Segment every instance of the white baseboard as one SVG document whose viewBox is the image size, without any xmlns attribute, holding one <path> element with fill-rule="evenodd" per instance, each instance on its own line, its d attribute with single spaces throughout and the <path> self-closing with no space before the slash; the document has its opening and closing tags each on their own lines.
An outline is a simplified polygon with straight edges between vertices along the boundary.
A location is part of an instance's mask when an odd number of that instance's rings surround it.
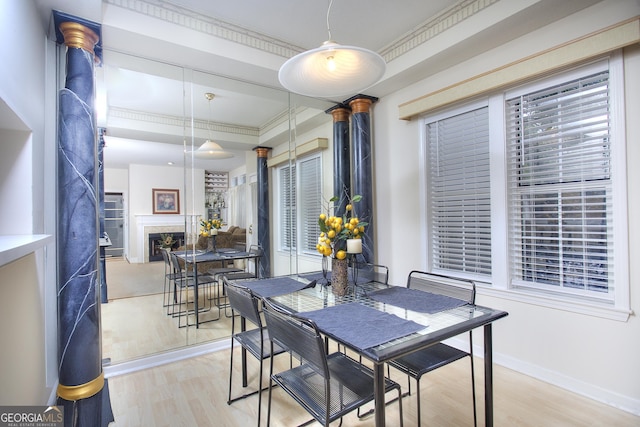
<svg viewBox="0 0 640 427">
<path fill-rule="evenodd" d="M 222 350 L 230 348 L 230 340 L 228 338 L 204 344 L 189 346 L 179 349 L 156 354 L 142 358 L 103 367 L 105 378 L 108 378 L 158 366 Z"/>
<path fill-rule="evenodd" d="M 640 400 L 629 397 L 562 374 L 500 353 L 493 352 L 493 363 L 502 366 L 520 373 L 545 382 L 582 396 L 635 415 L 640 417 Z M 468 352 L 468 342 L 461 338 L 454 337 L 446 341 L 447 344 Z M 476 344 L 477 340 L 474 340 L 474 357 L 483 358 L 484 354 L 484 349 L 482 345 Z"/>
</svg>

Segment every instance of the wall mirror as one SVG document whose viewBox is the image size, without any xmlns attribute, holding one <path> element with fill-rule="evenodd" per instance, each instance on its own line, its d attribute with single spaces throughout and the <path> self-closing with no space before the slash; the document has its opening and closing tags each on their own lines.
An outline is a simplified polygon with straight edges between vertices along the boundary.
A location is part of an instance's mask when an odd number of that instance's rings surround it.
<svg viewBox="0 0 640 427">
<path fill-rule="evenodd" d="M 331 116 L 323 112 L 331 106 L 328 102 L 292 95 L 282 90 L 257 85 L 126 54 L 104 50 L 104 65 L 97 69 L 96 108 L 99 126 L 106 129 L 104 153 L 104 184 L 109 200 L 121 198 L 121 207 L 110 201 L 105 204 L 109 233 L 121 232 L 122 236 L 110 236 L 114 242 L 121 242 L 122 249 L 110 248 L 106 262 L 108 303 L 102 304 L 103 357 L 115 364 L 191 345 L 227 338 L 230 332 L 230 323 L 214 304 L 210 312 L 202 314 L 201 320 L 221 316 L 221 320 L 204 323 L 197 330 L 193 325 L 179 328 L 178 319 L 170 314 L 164 291 L 164 261 L 148 261 L 153 254 L 153 235 L 171 235 L 182 244 L 197 241 L 200 219 L 207 217 L 214 200 L 225 223 L 245 228 L 247 244 L 256 243 L 256 156 L 254 148 L 260 146 L 271 147 L 271 155 L 286 156 L 286 162 L 295 162 L 295 148 L 298 135 L 314 134 L 314 129 L 330 132 Z M 180 199 L 180 214 L 153 214 L 153 189 L 178 190 Z M 277 245 L 272 248 L 278 260 L 277 274 L 297 272 L 298 262 L 295 250 L 281 250 Z M 197 150 L 207 139 L 211 139 L 234 156 L 226 159 L 206 159 L 197 155 Z M 205 183 L 208 171 L 226 174 L 226 186 L 216 187 L 215 199 L 211 198 Z M 278 214 L 270 193 L 271 215 Z M 270 191 L 275 191 L 275 185 L 270 181 Z M 274 176 L 270 170 L 269 181 Z M 211 101 L 206 94 L 213 94 Z"/>
</svg>

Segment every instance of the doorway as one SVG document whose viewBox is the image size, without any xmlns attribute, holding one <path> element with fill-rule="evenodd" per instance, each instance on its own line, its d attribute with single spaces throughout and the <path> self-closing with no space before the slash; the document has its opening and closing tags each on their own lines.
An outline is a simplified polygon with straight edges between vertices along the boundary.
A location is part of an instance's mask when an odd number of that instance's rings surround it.
<svg viewBox="0 0 640 427">
<path fill-rule="evenodd" d="M 124 208 L 123 203 L 124 199 L 122 193 L 105 193 L 104 205 L 105 213 L 105 230 L 111 241 L 112 245 L 105 248 L 105 257 L 119 257 L 123 256 L 124 250 Z"/>
</svg>

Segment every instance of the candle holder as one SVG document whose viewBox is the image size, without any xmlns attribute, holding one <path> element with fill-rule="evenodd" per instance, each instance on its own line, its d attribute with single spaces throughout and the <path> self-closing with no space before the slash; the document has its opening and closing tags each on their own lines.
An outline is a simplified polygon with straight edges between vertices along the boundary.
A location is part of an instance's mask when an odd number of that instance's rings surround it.
<svg viewBox="0 0 640 427">
<path fill-rule="evenodd" d="M 349 256 L 351 261 L 352 275 L 354 290 L 354 294 L 357 287 L 358 272 L 357 261 L 357 254 L 362 253 L 362 239 L 347 239 L 347 253 Z"/>
</svg>

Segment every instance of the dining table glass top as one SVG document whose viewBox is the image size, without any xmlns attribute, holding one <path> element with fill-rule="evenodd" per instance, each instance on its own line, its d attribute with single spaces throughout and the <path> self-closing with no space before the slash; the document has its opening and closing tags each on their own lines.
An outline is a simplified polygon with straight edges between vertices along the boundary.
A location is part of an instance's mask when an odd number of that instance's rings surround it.
<svg viewBox="0 0 640 427">
<path fill-rule="evenodd" d="M 323 331 L 333 338 L 350 347 L 376 362 L 382 362 L 422 347 L 430 345 L 493 321 L 506 315 L 506 313 L 488 308 L 462 302 L 454 307 L 435 312 L 421 312 L 403 308 L 402 297 L 394 304 L 376 301 L 376 292 L 392 287 L 376 282 L 370 282 L 353 287 L 347 295 L 339 296 L 333 293 L 330 286 L 318 284 L 314 287 L 286 294 L 270 297 L 271 300 L 302 316 L 339 305 L 356 303 L 419 325 L 414 332 L 368 348 L 354 348 L 349 339 Z M 355 327 L 356 322 L 348 319 L 344 322 L 345 330 Z M 361 334 L 375 333 L 374 329 L 355 331 Z M 397 288 L 406 292 L 407 288 Z M 410 302 L 410 294 L 405 301 Z"/>
</svg>

